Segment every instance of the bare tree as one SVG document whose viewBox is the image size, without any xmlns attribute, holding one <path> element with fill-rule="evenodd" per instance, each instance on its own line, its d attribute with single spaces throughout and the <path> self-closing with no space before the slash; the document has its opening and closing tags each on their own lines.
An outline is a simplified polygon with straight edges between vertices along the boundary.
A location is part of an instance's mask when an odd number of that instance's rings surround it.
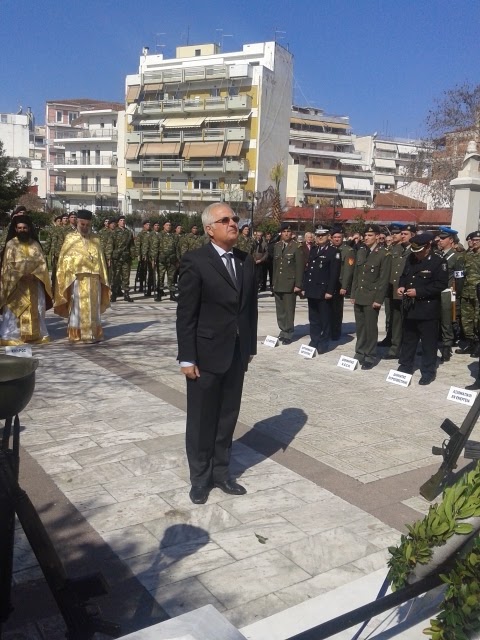
<svg viewBox="0 0 480 640">
<path fill-rule="evenodd" d="M 430 198 L 434 207 L 453 206 L 453 193 L 450 187 L 450 181 L 457 177 L 469 140 L 479 141 L 480 137 L 480 86 L 466 82 L 445 91 L 441 97 L 435 100 L 433 108 L 429 110 L 426 120 L 426 127 L 427 135 L 420 148 L 417 158 L 411 162 L 408 176 L 409 180 L 417 180 L 426 184 Z"/>
</svg>

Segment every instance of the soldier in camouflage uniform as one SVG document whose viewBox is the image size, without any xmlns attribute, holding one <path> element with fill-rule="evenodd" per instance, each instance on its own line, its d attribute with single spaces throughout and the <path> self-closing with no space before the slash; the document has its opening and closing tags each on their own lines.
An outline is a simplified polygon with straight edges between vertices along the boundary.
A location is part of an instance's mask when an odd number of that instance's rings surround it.
<svg viewBox="0 0 480 640">
<path fill-rule="evenodd" d="M 118 226 L 113 233 L 113 250 L 112 254 L 113 262 L 113 284 L 111 301 L 115 302 L 120 291 L 123 291 L 123 299 L 128 302 L 134 302 L 129 294 L 130 286 L 130 275 L 132 259 L 134 252 L 134 247 L 133 234 L 126 227 L 125 216 L 121 215 L 118 220 Z"/>
<path fill-rule="evenodd" d="M 160 299 L 165 294 L 163 288 L 165 277 L 166 275 L 169 289 L 169 297 L 171 301 L 176 301 L 174 290 L 174 275 L 180 258 L 179 254 L 178 241 L 176 235 L 171 232 L 172 224 L 168 221 L 163 224 L 163 229 L 160 233 L 158 239 L 158 245 L 155 252 L 155 256 L 158 266 L 158 278 L 156 291 L 157 293 L 156 299 Z"/>
<path fill-rule="evenodd" d="M 378 335 L 378 318 L 380 309 L 387 293 L 390 274 L 391 257 L 384 248 L 378 245 L 379 227 L 373 224 L 366 226 L 363 243 L 357 250 L 352 286 L 351 298 L 354 308 L 357 338 L 355 350 L 355 357 L 361 364 L 362 370 L 370 370 L 375 364 Z"/>
<path fill-rule="evenodd" d="M 250 236 L 250 228 L 248 223 L 244 223 L 240 229 L 240 233 L 237 240 L 236 247 L 241 250 L 251 255 L 253 254 L 254 248 L 254 240 Z"/>
<path fill-rule="evenodd" d="M 137 235 L 135 239 L 135 249 L 138 260 L 138 266 L 136 280 L 138 279 L 139 285 L 139 291 L 144 293 L 145 298 L 151 296 L 153 283 L 153 269 L 149 257 L 150 253 L 149 248 L 149 241 L 151 233 L 150 224 L 151 224 L 149 220 L 145 220 L 143 223 L 143 228 Z"/>
<path fill-rule="evenodd" d="M 477 295 L 477 288 L 480 283 L 480 232 L 476 231 L 472 236 L 472 250 L 467 251 L 463 256 L 464 264 L 464 277 L 460 304 L 461 310 L 461 319 L 463 331 L 466 342 L 461 348 L 456 349 L 455 353 L 464 354 L 471 354 L 472 357 L 480 357 L 479 334 L 479 303 Z"/>
<path fill-rule="evenodd" d="M 342 228 L 333 228 L 330 235 L 332 246 L 339 249 L 341 256 L 341 267 L 339 281 L 332 299 L 331 314 L 331 338 L 334 342 L 340 340 L 343 317 L 344 305 L 345 297 L 350 293 L 353 276 L 355 261 L 355 252 L 353 248 L 344 241 L 344 236 Z"/>
<path fill-rule="evenodd" d="M 442 354 L 441 363 L 446 362 L 450 360 L 456 337 L 459 333 L 459 327 L 457 321 L 457 305 L 456 300 L 460 298 L 462 292 L 464 264 L 464 258 L 462 253 L 458 253 L 455 249 L 455 245 L 458 241 L 457 232 L 449 227 L 439 227 L 437 247 L 440 252 L 440 256 L 446 260 L 448 271 L 448 290 L 441 292 L 441 309 L 440 324 L 442 345 L 441 350 Z"/>
<path fill-rule="evenodd" d="M 182 237 L 179 244 L 179 251 L 180 257 L 184 255 L 187 252 L 198 248 L 204 245 L 207 237 L 199 234 L 199 230 L 197 225 L 192 225 L 190 233 L 183 236 Z"/>
<path fill-rule="evenodd" d="M 107 240 L 107 238 L 110 233 L 109 224 L 110 221 L 108 217 L 104 221 L 104 225 L 102 229 L 98 232 L 98 236 L 100 240 L 101 247 L 105 255 L 105 251 Z"/>
</svg>

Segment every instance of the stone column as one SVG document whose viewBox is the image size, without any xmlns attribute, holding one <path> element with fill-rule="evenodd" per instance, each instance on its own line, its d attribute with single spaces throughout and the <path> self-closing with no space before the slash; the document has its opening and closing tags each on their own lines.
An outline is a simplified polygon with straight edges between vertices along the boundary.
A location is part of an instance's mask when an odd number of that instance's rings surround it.
<svg viewBox="0 0 480 640">
<path fill-rule="evenodd" d="M 479 229 L 480 207 L 480 155 L 475 141 L 470 141 L 468 145 L 467 150 L 462 167 L 458 174 L 457 178 L 451 181 L 450 185 L 455 190 L 452 220 L 451 226 L 458 231 L 460 242 L 464 243 L 466 235 L 471 232 Z"/>
</svg>

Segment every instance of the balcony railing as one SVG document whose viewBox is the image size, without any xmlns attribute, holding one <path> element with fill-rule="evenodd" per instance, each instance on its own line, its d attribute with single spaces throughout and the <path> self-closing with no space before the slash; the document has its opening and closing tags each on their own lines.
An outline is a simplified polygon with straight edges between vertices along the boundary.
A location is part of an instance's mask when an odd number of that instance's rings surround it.
<svg viewBox="0 0 480 640">
<path fill-rule="evenodd" d="M 134 188 L 128 190 L 128 194 L 132 200 L 155 199 L 166 200 L 180 202 L 189 200 L 202 201 L 213 201 L 240 202 L 245 200 L 245 192 L 241 189 L 185 189 L 181 190 L 175 189 Z"/>
<path fill-rule="evenodd" d="M 54 140 L 77 139 L 85 139 L 92 138 L 97 139 L 102 138 L 117 139 L 118 135 L 118 131 L 115 129 L 96 128 L 94 129 L 82 129 L 66 131 L 56 131 L 54 134 Z"/>
<path fill-rule="evenodd" d="M 55 193 L 93 193 L 100 194 L 113 195 L 118 193 L 118 186 L 101 185 L 98 189 L 98 185 L 92 184 L 88 184 L 76 183 L 70 184 L 56 183 L 54 187 Z"/>
<path fill-rule="evenodd" d="M 209 111 L 244 110 L 251 109 L 252 105 L 252 98 L 248 95 L 239 95 L 237 96 L 200 98 L 199 100 L 189 98 L 183 99 L 172 99 L 152 101 L 145 101 L 139 104 L 138 114 L 159 113 L 183 113 Z"/>
<path fill-rule="evenodd" d="M 139 143 L 155 141 L 162 142 L 185 142 L 196 141 L 200 142 L 205 141 L 239 141 L 247 139 L 247 129 L 244 127 L 232 127 L 223 129 L 218 128 L 214 129 L 204 129 L 166 130 L 135 131 L 127 134 L 127 143 Z"/>
<path fill-rule="evenodd" d="M 245 77 L 251 77 L 252 73 L 252 67 L 247 64 L 235 65 L 215 65 L 184 67 L 180 68 L 150 71 L 146 71 L 143 75 L 143 82 L 168 83 L 179 83 L 193 81 L 199 81 L 234 78 Z"/>
<path fill-rule="evenodd" d="M 54 167 L 61 167 L 65 166 L 81 168 L 85 166 L 100 166 L 117 167 L 118 161 L 116 157 L 85 158 L 71 159 L 73 158 L 59 158 L 58 155 L 54 162 Z"/>
<path fill-rule="evenodd" d="M 241 158 L 237 159 L 225 158 L 221 158 L 213 160 L 194 160 L 172 159 L 163 160 L 162 159 L 143 159 L 132 161 L 127 161 L 127 169 L 140 172 L 152 170 L 159 172 L 169 172 L 173 171 L 181 173 L 187 172 L 212 171 L 221 173 L 230 172 L 244 172 L 248 171 L 248 160 Z"/>
</svg>

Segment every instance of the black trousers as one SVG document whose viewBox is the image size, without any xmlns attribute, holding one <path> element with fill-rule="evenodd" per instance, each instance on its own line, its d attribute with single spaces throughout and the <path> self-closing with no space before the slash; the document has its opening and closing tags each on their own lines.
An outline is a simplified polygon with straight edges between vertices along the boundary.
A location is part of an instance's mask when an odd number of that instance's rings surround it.
<svg viewBox="0 0 480 640">
<path fill-rule="evenodd" d="M 422 352 L 420 370 L 422 374 L 435 374 L 437 366 L 437 343 L 438 339 L 439 323 L 438 319 L 432 320 L 421 320 L 405 319 L 403 325 L 403 335 L 399 361 L 400 365 L 413 369 L 415 357 L 419 341 L 421 340 L 422 346 Z"/>
<path fill-rule="evenodd" d="M 332 309 L 331 300 L 308 298 L 308 305 L 310 329 L 310 336 L 312 344 L 320 351 L 328 349 L 331 332 L 331 311 Z"/>
<path fill-rule="evenodd" d="M 240 408 L 244 376 L 244 372 L 237 340 L 233 359 L 229 369 L 224 374 L 216 374 L 200 370 L 200 377 L 195 380 L 187 379 L 187 411 L 186 434 L 186 450 L 190 472 L 191 486 L 208 486 L 213 482 L 221 482 L 229 479 L 229 465 L 233 435 Z"/>
<path fill-rule="evenodd" d="M 342 331 L 342 327 L 344 307 L 344 302 L 345 296 L 340 295 L 337 291 L 333 296 L 331 303 L 332 307 L 331 318 L 331 336 L 332 340 L 339 340 L 341 336 Z"/>
</svg>

